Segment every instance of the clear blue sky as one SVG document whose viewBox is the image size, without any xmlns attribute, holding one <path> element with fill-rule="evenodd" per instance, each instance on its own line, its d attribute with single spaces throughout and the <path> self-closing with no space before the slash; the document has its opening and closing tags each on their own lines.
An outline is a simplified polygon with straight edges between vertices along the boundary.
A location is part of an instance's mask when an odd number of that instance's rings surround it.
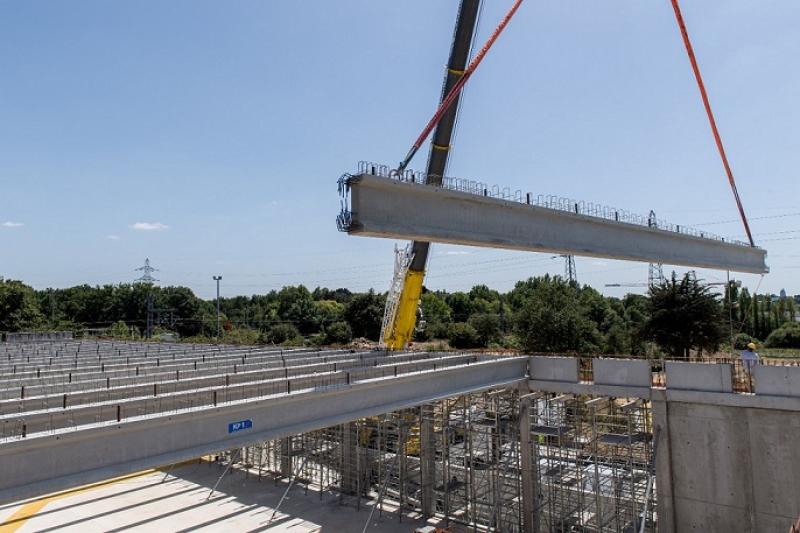
<svg viewBox="0 0 800 533">
<path fill-rule="evenodd" d="M 0 6 L 0 273 L 42 287 L 130 281 L 146 256 L 158 267 L 162 284 L 187 284 L 205 298 L 213 294 L 212 274 L 222 274 L 224 294 L 251 294 L 295 283 L 385 290 L 391 278 L 393 241 L 348 237 L 334 229 L 338 205 L 335 180 L 362 159 L 396 164 L 435 108 L 457 8 L 457 1 L 177 1 L 4 1 Z M 653 208 L 661 218 L 744 238 L 668 1 L 527 1 L 467 87 L 449 174 L 525 190 L 608 204 L 645 214 Z M 800 293 L 800 141 L 800 3 L 793 0 L 682 0 L 684 13 L 757 242 L 767 248 L 772 269 L 760 289 Z M 547 255 L 435 246 L 427 282 L 430 288 L 466 289 L 479 282 L 504 290 L 528 275 L 563 272 L 563 263 Z M 577 258 L 579 280 L 601 289 L 606 282 L 646 282 L 647 265 Z M 483 41 L 507 8 L 510 0 L 486 0 L 479 31 Z M 725 272 L 700 272 L 706 279 L 724 279 Z M 411 165 L 424 168 L 426 150 Z M 743 280 L 753 288 L 760 277 L 748 275 Z"/>
</svg>

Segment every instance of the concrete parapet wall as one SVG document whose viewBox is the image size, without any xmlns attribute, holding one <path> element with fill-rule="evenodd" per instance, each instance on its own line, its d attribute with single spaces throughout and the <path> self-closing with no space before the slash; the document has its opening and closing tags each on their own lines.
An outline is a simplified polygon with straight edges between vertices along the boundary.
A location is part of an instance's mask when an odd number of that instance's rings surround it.
<svg viewBox="0 0 800 533">
<path fill-rule="evenodd" d="M 578 358 L 572 357 L 542 356 L 529 356 L 529 372 L 532 380 L 536 380 L 574 383 L 578 383 Z"/>
<path fill-rule="evenodd" d="M 731 364 L 714 364 L 667 361 L 666 366 L 666 383 L 667 389 L 703 391 L 704 392 L 733 392 Z"/>
<path fill-rule="evenodd" d="M 641 360 L 600 358 L 593 360 L 593 369 L 594 383 L 598 385 L 623 385 L 635 387 L 650 387 L 652 379 L 649 360 Z"/>
<path fill-rule="evenodd" d="M 756 365 L 754 370 L 755 378 L 755 388 L 756 394 L 763 395 L 790 396 L 800 397 L 800 367 L 773 366 L 763 365 Z"/>
</svg>

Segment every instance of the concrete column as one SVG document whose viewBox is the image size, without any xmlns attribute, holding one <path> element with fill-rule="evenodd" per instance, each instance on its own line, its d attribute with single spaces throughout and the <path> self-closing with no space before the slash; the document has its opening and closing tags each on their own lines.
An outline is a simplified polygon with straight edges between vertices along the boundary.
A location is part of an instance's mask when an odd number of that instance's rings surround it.
<svg viewBox="0 0 800 533">
<path fill-rule="evenodd" d="M 523 533 L 538 533 L 538 503 L 537 499 L 538 489 L 538 478 L 534 470 L 533 451 L 531 440 L 531 396 L 520 399 L 519 416 L 520 450 L 521 466 L 523 529 Z M 528 385 L 520 385 L 520 396 L 528 395 Z"/>
<path fill-rule="evenodd" d="M 435 512 L 435 493 L 434 489 L 436 476 L 435 471 L 435 439 L 433 419 L 433 404 L 425 404 L 420 409 L 420 463 L 422 496 L 421 501 L 422 513 L 423 517 L 428 518 L 432 516 Z"/>
<path fill-rule="evenodd" d="M 668 405 L 663 391 L 653 391 L 652 405 L 653 427 L 653 433 L 657 435 L 657 441 L 652 444 L 656 447 L 655 469 L 656 473 L 656 492 L 658 512 L 659 531 L 665 533 L 675 533 L 676 522 L 673 486 L 672 453 L 670 439 Z"/>
</svg>

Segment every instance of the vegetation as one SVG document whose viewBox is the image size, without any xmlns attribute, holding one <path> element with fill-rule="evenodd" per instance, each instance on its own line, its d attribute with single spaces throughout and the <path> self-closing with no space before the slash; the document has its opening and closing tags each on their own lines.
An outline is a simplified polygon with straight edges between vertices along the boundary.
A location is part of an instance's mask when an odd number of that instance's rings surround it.
<svg viewBox="0 0 800 533">
<path fill-rule="evenodd" d="M 800 347 L 800 324 L 794 322 L 785 324 L 771 332 L 767 338 L 765 343 L 768 348 L 796 348 Z"/>
<path fill-rule="evenodd" d="M 28 329 L 36 329 L 44 324 L 44 317 L 40 311 L 34 290 L 18 281 L 10 280 L 4 280 L 0 277 L 0 331 L 18 331 Z"/>
<path fill-rule="evenodd" d="M 705 350 L 711 352 L 717 351 L 724 338 L 722 311 L 718 296 L 697 280 L 687 275 L 678 282 L 674 274 L 672 278 L 661 285 L 650 289 L 649 310 L 649 317 L 645 324 L 645 335 L 654 341 L 670 355 L 687 358 L 693 350 L 699 352 Z"/>
<path fill-rule="evenodd" d="M 728 343 L 731 328 L 740 333 L 734 340 L 735 349 L 742 349 L 748 342 L 766 339 L 766 345 L 775 350 L 800 349 L 800 326 L 794 321 L 795 305 L 791 298 L 774 300 L 767 295 L 752 295 L 731 285 L 722 299 L 693 277 L 673 278 L 644 295 L 630 294 L 621 299 L 606 297 L 591 287 L 571 283 L 559 277 L 543 276 L 518 282 L 510 292 L 502 293 L 479 284 L 467 292 L 423 291 L 415 340 L 443 347 L 445 340 L 452 348 L 515 348 L 528 352 L 570 352 L 651 355 L 662 353 L 684 357 L 691 353 L 715 351 L 722 343 Z M 186 340 L 211 343 L 216 340 L 216 302 L 198 298 L 188 287 L 161 287 L 144 284 L 85 286 L 37 291 L 21 282 L 0 279 L 0 331 L 44 330 L 48 329 L 95 330 L 116 338 L 139 338 L 146 327 L 148 296 L 152 296 L 156 330 L 176 333 Z M 346 289 L 309 288 L 299 285 L 250 296 L 221 298 L 222 334 L 220 341 L 232 343 L 317 344 L 345 345 L 356 339 L 378 340 L 386 296 L 374 292 L 354 293 Z"/>
</svg>

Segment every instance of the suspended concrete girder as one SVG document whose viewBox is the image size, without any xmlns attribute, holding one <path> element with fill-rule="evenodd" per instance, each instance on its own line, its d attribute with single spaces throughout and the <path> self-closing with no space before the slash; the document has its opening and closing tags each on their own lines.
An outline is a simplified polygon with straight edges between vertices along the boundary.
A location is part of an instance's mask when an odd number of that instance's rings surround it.
<svg viewBox="0 0 800 533">
<path fill-rule="evenodd" d="M 478 183 L 446 178 L 442 187 L 424 185 L 425 175 L 407 173 L 400 179 L 362 173 L 345 179 L 343 192 L 349 191 L 350 208 L 344 210 L 339 219 L 340 228 L 353 235 L 448 243 L 453 244 L 659 263 L 762 274 L 768 272 L 765 250 L 698 234 L 688 234 L 686 229 L 663 229 L 623 221 L 626 214 L 617 221 L 613 211 L 603 210 L 603 217 L 581 214 L 583 210 L 576 205 L 575 212 L 568 211 L 562 206 L 555 208 L 539 206 L 527 195 L 509 199 L 493 197 L 488 189 Z"/>
</svg>

